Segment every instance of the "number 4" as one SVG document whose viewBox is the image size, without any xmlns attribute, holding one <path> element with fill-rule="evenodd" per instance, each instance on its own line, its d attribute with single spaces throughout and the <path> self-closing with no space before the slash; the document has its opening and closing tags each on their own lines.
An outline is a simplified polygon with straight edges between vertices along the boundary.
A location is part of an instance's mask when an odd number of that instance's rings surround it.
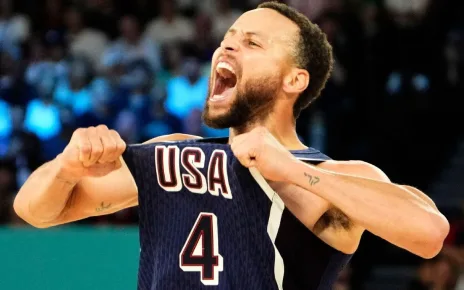
<svg viewBox="0 0 464 290">
<path fill-rule="evenodd" d="M 219 281 L 219 276 L 218 272 L 223 270 L 223 258 L 218 252 L 218 240 L 217 219 L 216 215 L 209 213 L 200 213 L 179 255 L 179 262 L 181 270 L 188 272 L 200 272 L 200 279 L 203 284 L 209 286 L 214 285 L 218 285 Z"/>
</svg>

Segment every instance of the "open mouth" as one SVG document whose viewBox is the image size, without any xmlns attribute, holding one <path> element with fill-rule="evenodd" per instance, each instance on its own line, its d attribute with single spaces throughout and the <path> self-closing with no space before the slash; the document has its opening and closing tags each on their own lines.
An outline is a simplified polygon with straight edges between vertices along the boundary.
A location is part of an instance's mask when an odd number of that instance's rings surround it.
<svg viewBox="0 0 464 290">
<path fill-rule="evenodd" d="M 214 88 L 210 101 L 215 102 L 219 101 L 224 100 L 231 96 L 234 89 L 237 83 L 237 77 L 235 72 L 231 65 L 225 62 L 219 62 L 216 68 L 216 75 L 215 79 Z"/>
</svg>

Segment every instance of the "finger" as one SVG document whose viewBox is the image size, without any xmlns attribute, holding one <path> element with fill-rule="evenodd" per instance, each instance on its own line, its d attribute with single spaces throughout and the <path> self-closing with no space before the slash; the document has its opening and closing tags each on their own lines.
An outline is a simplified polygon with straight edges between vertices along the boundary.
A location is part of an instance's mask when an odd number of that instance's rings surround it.
<svg viewBox="0 0 464 290">
<path fill-rule="evenodd" d="M 72 142 L 76 142 L 77 147 L 79 151 L 79 161 L 83 163 L 88 162 L 89 162 L 90 159 L 91 149 L 92 148 L 85 129 L 79 128 L 81 129 L 78 129 L 73 133 Z"/>
<path fill-rule="evenodd" d="M 88 162 L 83 164 L 85 165 L 83 166 L 90 166 L 94 164 L 98 161 L 101 156 L 103 152 L 103 145 L 100 137 L 97 133 L 97 131 L 95 127 L 91 127 L 87 129 L 87 135 L 89 140 L 91 144 L 91 149 L 90 158 Z"/>
<path fill-rule="evenodd" d="M 234 154 L 234 155 L 243 166 L 248 167 L 249 167 L 250 161 L 250 157 L 248 153 L 248 149 L 245 144 L 242 143 L 241 145 L 236 145 L 232 150 Z"/>
<path fill-rule="evenodd" d="M 254 160 L 250 158 L 248 154 L 246 153 L 244 153 L 237 156 L 236 156 L 239 161 L 243 166 L 248 168 L 254 166 Z"/>
<path fill-rule="evenodd" d="M 245 140 L 249 137 L 249 133 L 243 133 L 245 134 L 241 134 L 236 136 L 232 138 L 232 140 L 231 144 L 237 143 L 238 144 L 242 143 Z"/>
<path fill-rule="evenodd" d="M 126 149 L 126 144 L 125 142 L 115 130 L 110 130 L 109 132 L 116 144 L 116 150 L 114 160 L 119 160 L 119 157 L 123 154 Z"/>
<path fill-rule="evenodd" d="M 248 133 L 244 134 L 242 134 L 237 136 L 232 139 L 231 146 L 232 151 L 235 151 L 239 149 L 240 148 L 244 147 L 249 137 Z"/>
<path fill-rule="evenodd" d="M 99 137 L 101 141 L 103 149 L 103 151 L 100 157 L 97 162 L 100 163 L 112 162 L 115 158 L 117 145 L 116 141 L 113 139 L 107 127 L 105 126 L 98 126 L 96 130 Z"/>
</svg>

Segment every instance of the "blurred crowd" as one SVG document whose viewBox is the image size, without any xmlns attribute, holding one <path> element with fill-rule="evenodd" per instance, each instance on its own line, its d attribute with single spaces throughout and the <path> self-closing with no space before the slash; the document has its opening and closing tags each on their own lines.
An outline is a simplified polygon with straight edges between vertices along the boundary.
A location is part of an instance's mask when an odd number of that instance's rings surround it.
<svg viewBox="0 0 464 290">
<path fill-rule="evenodd" d="M 260 0 L 157 0 L 0 0 L 0 223 L 23 224 L 12 211 L 12 201 L 17 190 L 33 170 L 61 152 L 76 128 L 104 124 L 117 130 L 127 143 L 137 143 L 159 135 L 179 132 L 204 136 L 227 136 L 227 130 L 212 130 L 201 124 L 201 113 L 208 86 L 211 57 L 227 29 L 243 11 L 256 7 Z M 361 159 L 372 162 L 385 170 L 393 180 L 426 188 L 441 169 L 448 153 L 462 136 L 462 130 L 450 128 L 450 124 L 459 124 L 464 105 L 459 97 L 463 95 L 464 33 L 463 2 L 458 0 L 286 0 L 323 28 L 334 48 L 336 63 L 333 74 L 320 100 L 303 112 L 298 125 L 298 132 L 304 141 L 338 159 Z M 456 289 L 459 266 L 464 264 L 464 225 L 461 209 L 458 205 L 446 251 L 438 258 L 423 264 L 410 289 Z M 127 210 L 111 216 L 92 219 L 82 222 L 96 225 L 137 223 L 137 211 Z M 347 270 L 336 289 L 350 289 L 343 279 L 349 280 L 351 272 Z M 446 281 L 435 281 L 438 272 L 448 275 Z M 419 162 L 426 153 L 429 167 Z"/>
</svg>

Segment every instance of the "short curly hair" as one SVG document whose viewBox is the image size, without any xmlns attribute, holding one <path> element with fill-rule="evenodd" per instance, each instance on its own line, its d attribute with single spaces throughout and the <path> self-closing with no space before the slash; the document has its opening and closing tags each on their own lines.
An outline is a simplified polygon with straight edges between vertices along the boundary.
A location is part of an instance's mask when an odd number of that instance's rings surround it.
<svg viewBox="0 0 464 290">
<path fill-rule="evenodd" d="M 296 42 L 293 57 L 296 65 L 300 68 L 307 70 L 310 75 L 310 81 L 306 90 L 299 96 L 294 105 L 293 113 L 295 118 L 298 118 L 302 110 L 308 107 L 313 101 L 319 97 L 332 71 L 334 62 L 333 57 L 332 47 L 328 41 L 326 36 L 317 25 L 313 23 L 304 15 L 293 8 L 282 3 L 270 1 L 260 4 L 257 8 L 265 8 L 274 10 L 294 22 L 299 28 L 299 38 Z"/>
</svg>

